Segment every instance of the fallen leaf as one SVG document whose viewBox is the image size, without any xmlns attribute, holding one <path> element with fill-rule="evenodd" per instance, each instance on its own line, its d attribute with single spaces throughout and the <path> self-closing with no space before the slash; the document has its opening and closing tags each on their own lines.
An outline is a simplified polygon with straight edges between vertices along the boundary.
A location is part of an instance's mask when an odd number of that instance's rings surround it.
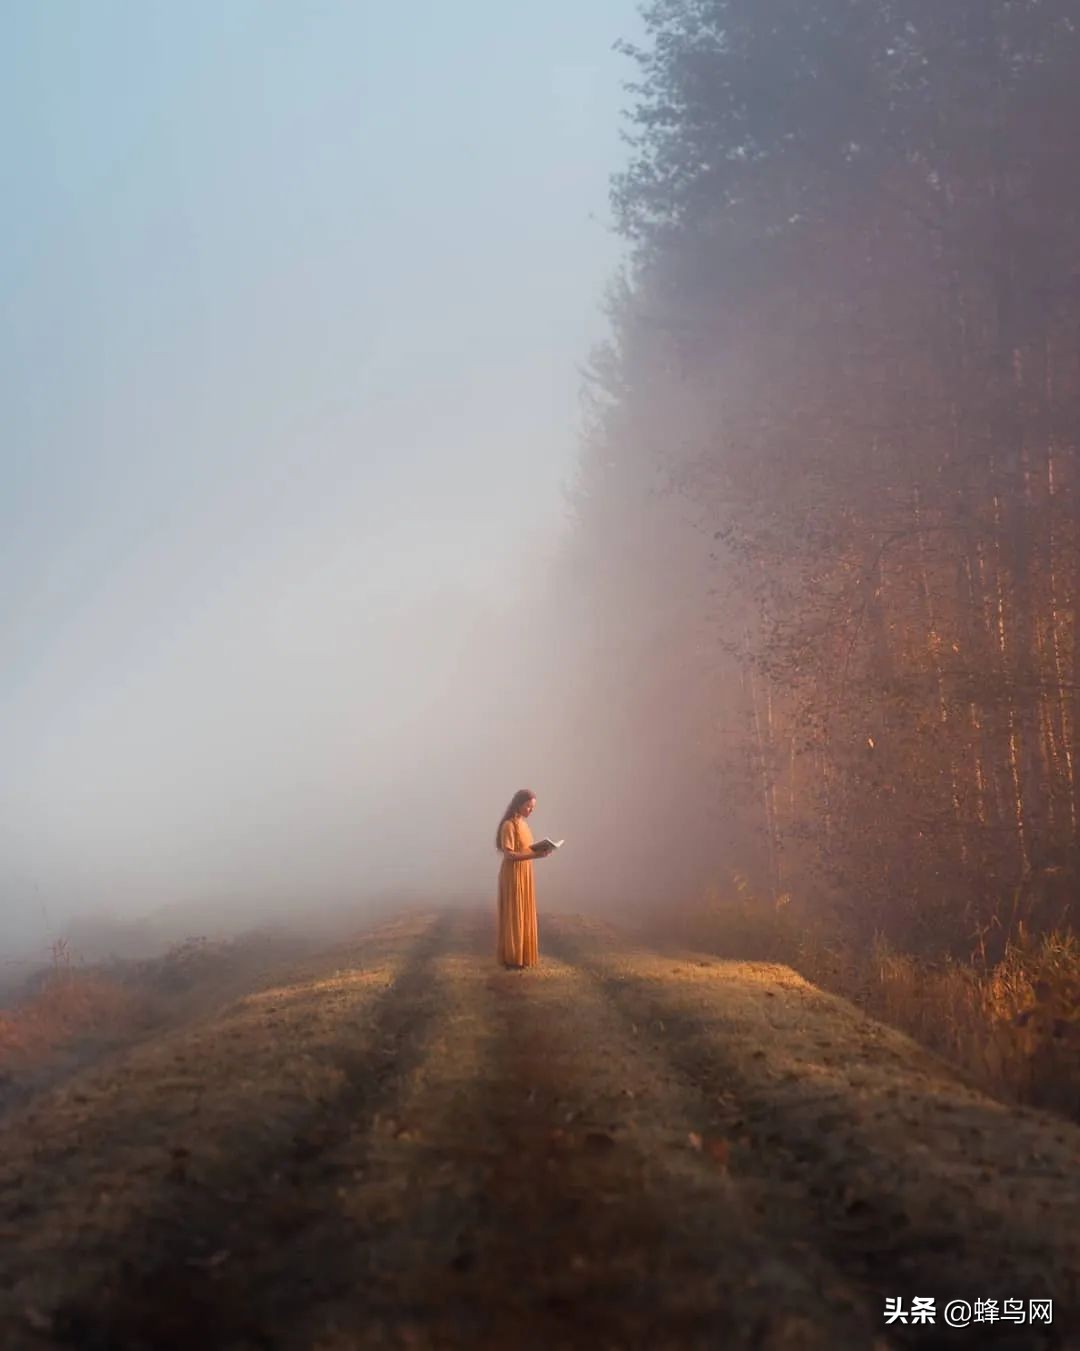
<svg viewBox="0 0 1080 1351">
<path fill-rule="evenodd" d="M 700 1152 L 703 1148 L 703 1140 L 701 1135 L 695 1132 L 690 1132 L 688 1136 L 688 1142 L 691 1148 Z"/>
<path fill-rule="evenodd" d="M 730 1143 L 724 1138 L 712 1138 L 705 1142 L 705 1151 L 718 1166 L 726 1169 L 728 1165 L 730 1152 Z"/>
</svg>

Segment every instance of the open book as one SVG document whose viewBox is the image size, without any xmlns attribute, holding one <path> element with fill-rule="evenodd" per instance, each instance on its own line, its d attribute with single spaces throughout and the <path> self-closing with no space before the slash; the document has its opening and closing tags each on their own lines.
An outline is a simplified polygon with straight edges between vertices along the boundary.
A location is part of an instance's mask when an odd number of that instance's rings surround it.
<svg viewBox="0 0 1080 1351">
<path fill-rule="evenodd" d="M 554 849 L 558 849 L 564 844 L 564 840 L 554 841 L 545 837 L 545 838 L 534 842 L 532 846 L 534 850 L 540 850 L 545 848 Z"/>
</svg>

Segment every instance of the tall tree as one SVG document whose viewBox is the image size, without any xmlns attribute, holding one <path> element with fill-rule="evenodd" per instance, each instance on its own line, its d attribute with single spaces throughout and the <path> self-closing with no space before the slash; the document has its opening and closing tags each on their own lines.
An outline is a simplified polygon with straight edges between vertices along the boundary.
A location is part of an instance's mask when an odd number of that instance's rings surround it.
<svg viewBox="0 0 1080 1351">
<path fill-rule="evenodd" d="M 714 866 L 706 832 L 723 841 L 733 868 L 754 870 L 764 891 L 791 890 L 846 910 L 851 923 L 929 944 L 995 941 L 1020 923 L 1057 922 L 1038 899 L 1047 868 L 1080 870 L 1080 534 L 1076 525 L 1080 375 L 1080 172 L 1069 140 L 1080 115 L 1080 29 L 1068 3 L 1046 0 L 658 0 L 645 11 L 649 43 L 637 50 L 632 162 L 612 188 L 618 222 L 633 247 L 629 276 L 615 304 L 615 338 L 602 363 L 603 412 L 592 423 L 583 469 L 577 577 L 584 596 L 625 615 L 604 660 L 665 697 L 624 707 L 631 724 L 647 706 L 653 760 L 667 730 L 691 772 L 682 793 L 696 809 L 713 792 L 698 873 Z M 716 540 L 716 584 L 709 599 L 691 548 L 675 542 L 691 527 Z M 648 485 L 659 476 L 679 486 L 690 522 Z M 710 763 L 739 785 L 737 809 L 708 783 Z M 644 616 L 665 615 L 662 647 Z"/>
</svg>

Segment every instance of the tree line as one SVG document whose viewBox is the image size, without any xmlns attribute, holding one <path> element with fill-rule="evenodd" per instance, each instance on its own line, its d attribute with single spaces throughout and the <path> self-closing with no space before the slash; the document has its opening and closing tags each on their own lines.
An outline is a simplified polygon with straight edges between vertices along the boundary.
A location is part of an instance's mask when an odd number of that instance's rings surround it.
<svg viewBox="0 0 1080 1351">
<path fill-rule="evenodd" d="M 792 896 L 865 936 L 880 932 L 913 948 L 994 951 L 1023 932 L 1066 927 L 1080 870 L 1080 219 L 1080 13 L 1070 0 L 658 0 L 645 10 L 646 42 L 624 49 L 634 66 L 628 167 L 613 181 L 612 200 L 629 257 L 610 295 L 611 336 L 587 369 L 587 426 L 563 585 L 579 616 L 577 712 L 608 748 L 584 774 L 584 790 L 610 803 L 612 829 L 633 846 L 613 865 L 613 887 L 693 887 L 738 874 L 772 902 Z M 671 843 L 663 877 L 647 862 L 660 837 Z"/>
</svg>

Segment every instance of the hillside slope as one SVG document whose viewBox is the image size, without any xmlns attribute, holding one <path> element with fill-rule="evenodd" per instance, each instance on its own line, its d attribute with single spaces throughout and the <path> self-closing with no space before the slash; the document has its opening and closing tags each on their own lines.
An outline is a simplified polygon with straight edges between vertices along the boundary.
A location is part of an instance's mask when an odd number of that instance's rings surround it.
<svg viewBox="0 0 1080 1351">
<path fill-rule="evenodd" d="M 0 1123 L 0 1344 L 6 1347 L 152 1348 L 547 1347 L 1076 1347 L 1080 1250 L 1080 1130 L 1050 1116 L 1004 1107 L 973 1092 L 916 1045 L 782 968 L 636 950 L 606 927 L 566 916 L 543 922 L 541 967 L 512 973 L 495 966 L 486 914 L 414 915 L 263 981 L 216 1017 L 136 1046 L 36 1098 Z M 1025 1300 L 1025 1323 L 974 1321 L 966 1331 L 943 1326 L 944 1305 L 951 1300 Z M 935 1298 L 935 1326 L 885 1322 L 885 1299 Z M 1026 1300 L 1053 1299 L 1052 1324 L 1028 1323 Z"/>
</svg>

